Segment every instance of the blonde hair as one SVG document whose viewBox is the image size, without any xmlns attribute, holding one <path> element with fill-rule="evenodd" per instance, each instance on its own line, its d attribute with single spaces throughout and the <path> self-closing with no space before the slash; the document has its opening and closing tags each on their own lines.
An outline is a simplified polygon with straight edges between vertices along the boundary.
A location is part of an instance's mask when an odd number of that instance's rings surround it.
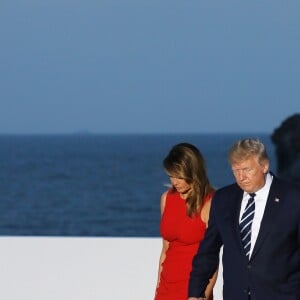
<svg viewBox="0 0 300 300">
<path fill-rule="evenodd" d="M 258 159 L 259 163 L 260 163 L 264 161 L 269 160 L 267 152 L 265 147 L 263 143 L 258 139 L 252 138 L 247 138 L 249 139 L 244 139 L 240 140 L 233 144 L 231 148 L 229 149 L 228 156 L 229 163 L 231 164 L 242 161 L 247 159 L 251 156 L 256 156 Z"/>
<path fill-rule="evenodd" d="M 204 159 L 200 151 L 194 145 L 187 143 L 181 143 L 174 146 L 170 151 L 164 160 L 163 165 L 166 172 L 171 176 L 183 179 L 192 187 L 186 199 L 187 215 L 191 217 L 199 213 L 206 195 L 213 192 L 214 190 L 210 183 L 206 172 L 206 168 Z"/>
</svg>

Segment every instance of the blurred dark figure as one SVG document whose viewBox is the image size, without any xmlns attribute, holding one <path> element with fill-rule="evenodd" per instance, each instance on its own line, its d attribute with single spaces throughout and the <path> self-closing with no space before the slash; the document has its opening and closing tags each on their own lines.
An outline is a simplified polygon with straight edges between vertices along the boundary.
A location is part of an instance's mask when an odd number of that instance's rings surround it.
<svg viewBox="0 0 300 300">
<path fill-rule="evenodd" d="M 276 128 L 271 136 L 272 141 L 275 146 L 276 150 L 277 162 L 277 168 L 278 176 L 294 182 L 300 184 L 300 112 L 289 117 L 281 123 L 280 127 Z"/>
</svg>

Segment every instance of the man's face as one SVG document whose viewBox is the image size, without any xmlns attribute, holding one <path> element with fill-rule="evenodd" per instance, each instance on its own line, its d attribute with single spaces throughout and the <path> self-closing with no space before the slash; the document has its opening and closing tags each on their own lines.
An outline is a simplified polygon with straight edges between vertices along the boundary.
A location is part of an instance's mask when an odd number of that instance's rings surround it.
<svg viewBox="0 0 300 300">
<path fill-rule="evenodd" d="M 245 191 L 249 193 L 253 193 L 257 191 L 263 187 L 265 183 L 265 174 L 267 173 L 269 166 L 268 160 L 264 160 L 260 164 L 256 156 L 251 156 L 244 160 L 238 162 L 232 163 L 231 167 L 235 178 L 238 185 Z"/>
</svg>

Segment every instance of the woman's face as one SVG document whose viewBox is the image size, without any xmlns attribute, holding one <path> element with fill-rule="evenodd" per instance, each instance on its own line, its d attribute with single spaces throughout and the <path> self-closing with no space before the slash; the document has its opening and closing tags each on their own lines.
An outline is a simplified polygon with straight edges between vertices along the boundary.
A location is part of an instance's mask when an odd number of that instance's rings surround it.
<svg viewBox="0 0 300 300">
<path fill-rule="evenodd" d="M 178 193 L 183 194 L 187 193 L 191 189 L 191 185 L 188 183 L 187 183 L 185 179 L 180 178 L 173 176 L 169 176 L 171 183 Z"/>
</svg>

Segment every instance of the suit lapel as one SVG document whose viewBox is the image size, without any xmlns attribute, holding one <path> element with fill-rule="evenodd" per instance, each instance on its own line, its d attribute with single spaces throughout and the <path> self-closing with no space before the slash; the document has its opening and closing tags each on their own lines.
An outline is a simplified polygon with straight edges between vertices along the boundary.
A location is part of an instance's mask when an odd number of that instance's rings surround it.
<svg viewBox="0 0 300 300">
<path fill-rule="evenodd" d="M 252 260 L 255 256 L 261 247 L 266 237 L 271 229 L 273 225 L 277 215 L 280 210 L 281 203 L 280 194 L 278 186 L 278 182 L 276 178 L 274 176 L 273 179 L 270 189 L 265 209 L 263 217 L 261 222 L 260 229 L 258 235 L 250 260 Z"/>
<path fill-rule="evenodd" d="M 241 251 L 245 252 L 244 251 L 243 246 L 241 240 L 239 224 L 239 219 L 241 207 L 241 205 L 243 197 L 243 190 L 239 189 L 238 193 L 236 195 L 234 202 L 233 212 L 234 222 L 234 227 L 236 238 L 241 249 Z"/>
</svg>

